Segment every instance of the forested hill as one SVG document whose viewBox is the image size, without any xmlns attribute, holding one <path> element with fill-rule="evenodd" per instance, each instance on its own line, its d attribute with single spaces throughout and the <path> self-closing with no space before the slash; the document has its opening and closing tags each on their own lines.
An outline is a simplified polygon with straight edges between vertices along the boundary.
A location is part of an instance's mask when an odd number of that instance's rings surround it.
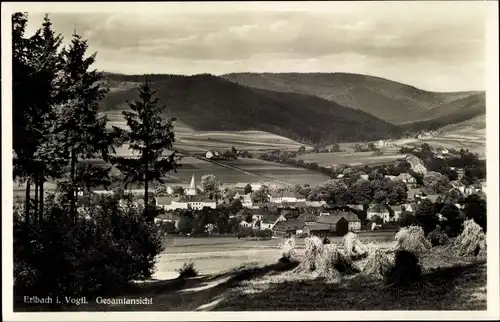
<svg viewBox="0 0 500 322">
<path fill-rule="evenodd" d="M 148 75 L 147 79 L 156 91 L 160 101 L 166 103 L 166 113 L 173 115 L 196 130 L 262 130 L 291 138 L 303 142 L 320 143 L 373 140 L 397 136 L 402 132 L 399 127 L 377 118 L 363 111 L 345 107 L 337 103 L 312 95 L 279 92 L 243 86 L 213 75 L 204 74 L 192 76 L 162 75 Z M 106 74 L 111 91 L 102 102 L 102 109 L 108 111 L 127 108 L 126 100 L 137 100 L 137 87 L 146 77 L 142 75 L 126 75 Z"/>
</svg>

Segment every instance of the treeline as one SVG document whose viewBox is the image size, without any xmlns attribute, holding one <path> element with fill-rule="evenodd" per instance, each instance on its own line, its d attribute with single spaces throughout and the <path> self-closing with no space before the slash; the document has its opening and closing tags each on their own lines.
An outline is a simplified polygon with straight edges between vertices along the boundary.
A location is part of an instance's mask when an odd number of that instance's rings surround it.
<svg viewBox="0 0 500 322">
<path fill-rule="evenodd" d="M 129 129 L 107 128 L 107 118 L 99 112 L 99 104 L 109 91 L 103 83 L 104 75 L 92 68 L 96 58 L 96 53 L 87 54 L 88 44 L 80 35 L 74 33 L 68 46 L 62 46 L 62 36 L 54 31 L 49 17 L 45 16 L 42 26 L 31 36 L 24 35 L 29 19 L 26 13 L 16 13 L 12 15 L 13 121 L 13 180 L 25 184 L 25 202 L 14 205 L 14 286 L 17 294 L 40 296 L 75 296 L 103 294 L 114 291 L 134 280 L 149 278 L 153 272 L 155 259 L 162 249 L 162 241 L 157 235 L 157 229 L 151 222 L 157 211 L 149 205 L 148 186 L 152 180 L 161 181 L 167 172 L 175 170 L 177 158 L 175 153 L 162 158 L 163 151 L 171 151 L 175 139 L 172 124 L 174 119 L 163 117 L 164 106 L 160 105 L 147 81 L 139 88 L 139 100 L 129 102 L 129 111 L 123 113 Z M 98 199 L 92 207 L 78 208 L 80 192 L 90 194 L 93 188 L 99 186 L 108 187 L 113 184 L 110 168 L 95 166 L 90 159 L 100 159 L 115 166 L 127 185 L 138 182 L 144 185 L 144 208 L 119 208 L 119 194 L 111 198 Z M 117 157 L 114 148 L 126 143 L 140 155 L 136 158 Z M 57 190 L 55 195 L 45 195 L 44 186 L 49 178 L 57 182 Z"/>
</svg>

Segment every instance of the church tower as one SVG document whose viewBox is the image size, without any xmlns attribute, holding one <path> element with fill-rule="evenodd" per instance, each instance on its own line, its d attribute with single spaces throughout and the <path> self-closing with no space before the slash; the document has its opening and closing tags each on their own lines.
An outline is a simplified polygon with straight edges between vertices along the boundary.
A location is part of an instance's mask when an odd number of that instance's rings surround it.
<svg viewBox="0 0 500 322">
<path fill-rule="evenodd" d="M 193 175 L 190 184 L 189 188 L 186 191 L 186 195 L 188 195 L 193 196 L 197 194 L 196 189 L 197 191 L 196 186 L 194 174 Z"/>
</svg>

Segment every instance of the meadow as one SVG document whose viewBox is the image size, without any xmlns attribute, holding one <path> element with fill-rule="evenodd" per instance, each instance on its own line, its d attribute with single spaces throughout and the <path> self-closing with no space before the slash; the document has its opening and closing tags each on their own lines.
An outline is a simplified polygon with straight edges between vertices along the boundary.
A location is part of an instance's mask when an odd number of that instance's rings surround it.
<svg viewBox="0 0 500 322">
<path fill-rule="evenodd" d="M 434 247 L 421 255 L 420 261 L 424 273 L 422 282 L 416 286 L 405 288 L 391 288 L 382 281 L 357 273 L 328 278 L 294 273 L 297 263 L 278 263 L 282 250 L 278 246 L 283 240 L 249 241 L 226 237 L 214 238 L 171 238 L 166 240 L 166 250 L 158 262 L 155 279 L 138 284 L 138 288 L 127 293 L 129 298 L 151 297 L 153 301 L 151 305 L 137 306 L 121 304 L 104 306 L 92 303 L 71 309 L 89 311 L 105 310 L 121 311 L 134 310 L 157 311 L 219 311 L 334 310 L 486 310 L 486 264 L 483 259 L 459 256 L 452 250 L 451 245 Z M 363 243 L 376 243 L 379 249 L 387 249 L 393 246 L 394 232 L 368 232 L 364 237 L 362 233 L 358 236 Z M 197 277 L 179 280 L 176 270 L 189 261 L 193 262 L 199 273 Z M 296 246 L 297 256 L 304 256 L 304 239 L 298 239 Z M 362 270 L 367 260 L 355 261 L 356 266 Z M 331 238 L 332 243 L 340 244 L 340 238 Z"/>
<path fill-rule="evenodd" d="M 346 164 L 352 166 L 372 165 L 384 163 L 389 163 L 398 159 L 406 157 L 405 155 L 395 151 L 388 152 L 386 149 L 386 154 L 378 156 L 373 154 L 373 152 L 338 152 L 316 153 L 310 153 L 297 156 L 297 160 L 302 160 L 307 163 L 316 163 L 323 166 L 328 166 Z"/>
</svg>

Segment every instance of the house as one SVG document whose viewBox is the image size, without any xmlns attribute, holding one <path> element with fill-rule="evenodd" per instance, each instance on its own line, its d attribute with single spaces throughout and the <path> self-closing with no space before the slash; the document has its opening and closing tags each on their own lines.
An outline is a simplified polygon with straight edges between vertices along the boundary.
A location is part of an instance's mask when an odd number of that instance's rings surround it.
<svg viewBox="0 0 500 322">
<path fill-rule="evenodd" d="M 412 212 L 416 210 L 416 205 L 411 203 L 403 203 L 405 204 L 401 204 L 402 213 L 403 212 L 405 211 Z"/>
<path fill-rule="evenodd" d="M 369 180 L 368 177 L 369 179 L 369 175 L 367 174 L 362 174 L 361 173 L 360 178 L 364 180 Z"/>
<path fill-rule="evenodd" d="M 318 216 L 317 216 L 313 214 L 307 214 L 307 213 L 299 216 L 298 219 L 302 220 L 304 222 L 305 226 L 308 226 L 313 225 L 317 223 Z"/>
<path fill-rule="evenodd" d="M 339 174 L 335 177 L 338 179 L 344 178 L 345 174 L 341 173 L 343 174 Z"/>
<path fill-rule="evenodd" d="M 346 223 L 347 223 L 345 228 L 347 229 L 346 233 L 349 231 L 359 231 L 361 228 L 361 221 L 358 216 L 350 212 L 340 211 L 333 211 L 329 212 L 324 212 L 317 218 L 316 223 L 321 224 L 327 224 L 331 225 L 331 229 L 339 234 L 343 234 L 344 227 L 339 227 L 339 221 L 343 218 Z M 340 225 L 343 225 L 342 221 Z"/>
<path fill-rule="evenodd" d="M 397 221 L 400 217 L 402 212 L 407 210 L 406 209 L 403 205 L 394 205 L 396 206 L 391 206 L 391 210 L 393 211 L 393 216 L 392 221 Z M 391 221 L 391 218 L 387 218 L 387 220 L 386 221 L 383 217 L 384 221 L 384 222 Z"/>
<path fill-rule="evenodd" d="M 201 210 L 205 207 L 210 207 L 208 208 L 216 209 L 216 201 L 212 200 L 207 200 L 200 196 L 195 195 L 193 196 L 184 196 L 180 198 L 175 199 L 170 197 L 156 197 L 156 206 L 168 211 L 178 209 L 190 209 Z"/>
<path fill-rule="evenodd" d="M 205 157 L 208 159 L 217 158 L 221 157 L 221 155 L 219 151 L 217 150 L 210 150 L 206 152 Z"/>
<path fill-rule="evenodd" d="M 418 204 L 422 202 L 424 200 L 429 200 L 432 202 L 436 202 L 437 200 L 440 196 L 439 194 L 427 194 L 424 192 L 420 192 L 420 193 L 415 195 L 415 200 L 417 203 Z"/>
<path fill-rule="evenodd" d="M 447 155 L 449 154 L 449 150 L 445 148 L 441 148 L 436 151 L 442 155 Z"/>
<path fill-rule="evenodd" d="M 264 230 L 265 229 L 270 229 L 272 230 L 275 225 L 280 221 L 286 221 L 286 219 L 284 215 L 267 215 L 263 217 L 260 224 L 260 229 Z"/>
<path fill-rule="evenodd" d="M 363 205 L 361 204 L 348 204 L 347 207 L 348 207 L 355 210 L 363 211 L 364 209 Z"/>
<path fill-rule="evenodd" d="M 243 207 L 246 208 L 253 208 L 253 204 L 254 206 L 251 196 L 251 194 L 247 194 L 240 197 L 240 201 L 241 201 Z"/>
<path fill-rule="evenodd" d="M 302 232 L 304 226 L 304 222 L 302 220 L 298 219 L 282 221 L 278 221 L 275 226 L 274 224 L 273 230 L 274 234 L 280 236 L 286 236 L 295 235 Z"/>
<path fill-rule="evenodd" d="M 326 201 L 305 201 L 306 206 L 309 207 L 316 208 L 320 208 L 327 204 Z"/>
<path fill-rule="evenodd" d="M 155 217 L 154 219 L 154 223 L 157 224 L 165 223 L 166 222 L 170 222 L 174 223 L 175 228 L 178 229 L 178 225 L 180 220 L 180 216 L 176 214 L 170 213 L 165 213 L 167 214 L 162 214 Z"/>
<path fill-rule="evenodd" d="M 390 220 L 390 213 L 386 206 L 379 204 L 372 204 L 367 211 L 367 219 L 371 221 L 374 216 L 378 216 L 383 219 L 384 223 Z"/>
<path fill-rule="evenodd" d="M 411 175 L 407 173 L 401 173 L 401 174 L 397 176 L 397 180 L 398 179 L 407 184 L 416 184 L 416 178 Z"/>
<path fill-rule="evenodd" d="M 385 175 L 384 177 L 390 180 L 394 181 L 397 177 L 398 176 L 390 175 Z"/>
<path fill-rule="evenodd" d="M 464 176 L 465 174 L 465 170 L 463 168 L 451 167 L 450 168 L 450 169 L 456 172 L 458 176 L 457 180 L 461 180 Z"/>
<path fill-rule="evenodd" d="M 270 195 L 270 202 L 273 203 L 278 203 L 289 202 L 293 203 L 298 202 L 305 202 L 306 198 L 299 196 L 292 192 L 286 191 L 283 191 L 279 192 L 272 192 Z"/>
</svg>

